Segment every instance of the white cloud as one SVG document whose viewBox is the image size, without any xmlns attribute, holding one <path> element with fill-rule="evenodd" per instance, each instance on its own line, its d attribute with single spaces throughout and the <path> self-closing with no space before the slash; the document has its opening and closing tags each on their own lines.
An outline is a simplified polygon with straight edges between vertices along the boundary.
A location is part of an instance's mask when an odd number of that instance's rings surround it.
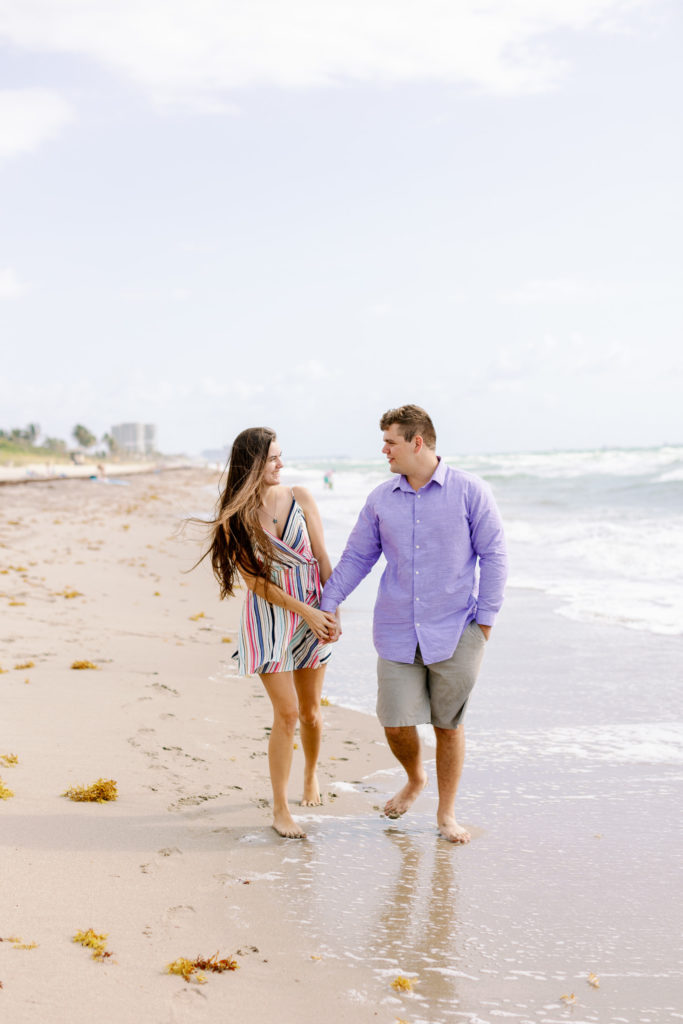
<svg viewBox="0 0 683 1024">
<path fill-rule="evenodd" d="M 52 91 L 37 89 L 22 89 L 0 90 L 0 160 L 34 150 L 47 140 L 56 138 L 73 117 L 72 108 L 63 97 Z"/>
<path fill-rule="evenodd" d="M 547 37 L 559 31 L 616 31 L 628 26 L 635 8 L 648 5 L 648 0 L 455 0 L 347 0 L 343 3 L 320 0 L 249 0 L 199 0 L 191 5 L 183 0 L 84 0 L 0 0 L 0 38 L 27 50 L 83 53 L 137 82 L 160 104 L 189 103 L 209 111 L 226 109 L 225 93 L 251 86 L 298 88 L 323 87 L 350 82 L 402 83 L 420 81 L 453 82 L 500 95 L 539 91 L 550 87 L 564 71 L 565 64 L 547 48 Z"/>
<path fill-rule="evenodd" d="M 552 279 L 546 280 L 536 279 L 500 293 L 498 297 L 499 301 L 505 304 L 525 305 L 550 304 L 572 301 L 590 297 L 595 294 L 595 289 L 582 282 L 569 279 Z"/>
<path fill-rule="evenodd" d="M 28 290 L 28 286 L 19 279 L 15 271 L 11 268 L 0 268 L 0 301 L 18 298 L 26 294 Z"/>
</svg>

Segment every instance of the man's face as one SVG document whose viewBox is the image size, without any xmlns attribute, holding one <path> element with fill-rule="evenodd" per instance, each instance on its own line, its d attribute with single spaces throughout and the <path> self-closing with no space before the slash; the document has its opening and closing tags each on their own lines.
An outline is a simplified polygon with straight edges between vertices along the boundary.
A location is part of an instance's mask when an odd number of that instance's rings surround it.
<svg viewBox="0 0 683 1024">
<path fill-rule="evenodd" d="M 383 442 L 382 453 L 386 454 L 391 472 L 407 475 L 413 467 L 416 451 L 415 438 L 410 441 L 406 441 L 402 434 L 398 424 L 391 424 L 383 434 Z"/>
</svg>

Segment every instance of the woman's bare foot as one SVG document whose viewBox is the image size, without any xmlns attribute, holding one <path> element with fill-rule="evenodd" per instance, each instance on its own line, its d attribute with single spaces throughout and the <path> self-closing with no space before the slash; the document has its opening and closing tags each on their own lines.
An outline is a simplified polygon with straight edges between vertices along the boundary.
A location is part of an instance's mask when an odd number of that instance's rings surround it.
<svg viewBox="0 0 683 1024">
<path fill-rule="evenodd" d="M 438 828 L 441 835 L 450 842 L 457 845 L 464 845 L 470 842 L 471 838 L 471 834 L 464 828 L 458 824 L 454 816 L 450 815 L 437 821 Z"/>
<path fill-rule="evenodd" d="M 387 817 L 394 819 L 401 817 L 410 808 L 427 784 L 427 777 L 424 773 L 415 780 L 409 780 L 401 790 L 387 801 L 384 808 L 384 812 Z"/>
<path fill-rule="evenodd" d="M 309 807 L 322 806 L 323 801 L 320 793 L 317 775 L 313 774 L 311 779 L 304 778 L 304 789 L 301 806 Z"/>
<path fill-rule="evenodd" d="M 278 814 L 274 814 L 272 827 L 281 837 L 291 839 L 302 839 L 306 838 L 306 834 L 294 820 L 288 810 Z"/>
</svg>

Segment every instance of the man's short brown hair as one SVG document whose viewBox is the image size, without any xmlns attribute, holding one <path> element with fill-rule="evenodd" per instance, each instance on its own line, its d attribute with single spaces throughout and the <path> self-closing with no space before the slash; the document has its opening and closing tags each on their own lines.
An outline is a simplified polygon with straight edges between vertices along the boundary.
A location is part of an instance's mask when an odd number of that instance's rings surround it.
<svg viewBox="0 0 683 1024">
<path fill-rule="evenodd" d="M 398 426 L 402 435 L 406 441 L 410 441 L 417 435 L 421 436 L 426 446 L 431 449 L 436 449 L 436 432 L 430 417 L 425 410 L 416 405 L 409 404 L 386 411 L 380 421 L 380 429 L 384 431 L 394 424 Z"/>
</svg>

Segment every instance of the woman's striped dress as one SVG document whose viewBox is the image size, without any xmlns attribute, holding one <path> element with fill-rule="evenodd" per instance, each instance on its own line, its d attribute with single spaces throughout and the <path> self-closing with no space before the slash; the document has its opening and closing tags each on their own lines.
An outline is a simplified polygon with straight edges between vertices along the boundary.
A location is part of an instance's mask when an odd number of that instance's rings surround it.
<svg viewBox="0 0 683 1024">
<path fill-rule="evenodd" d="M 247 589 L 241 620 L 237 656 L 239 675 L 280 672 L 309 667 L 315 668 L 327 662 L 331 655 L 331 650 L 322 644 L 299 616 L 274 605 Z M 290 595 L 314 607 L 318 607 L 320 598 L 320 579 L 318 563 L 312 552 L 303 510 L 293 498 L 281 539 L 271 535 L 276 558 L 271 577 L 274 582 Z"/>
</svg>

